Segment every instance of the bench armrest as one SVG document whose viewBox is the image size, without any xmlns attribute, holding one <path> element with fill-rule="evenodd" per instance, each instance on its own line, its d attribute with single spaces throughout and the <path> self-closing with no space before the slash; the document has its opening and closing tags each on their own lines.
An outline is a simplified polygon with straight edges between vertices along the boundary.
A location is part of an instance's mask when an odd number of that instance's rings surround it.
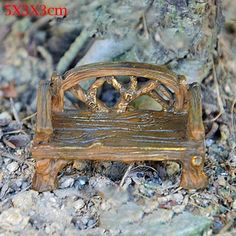
<svg viewBox="0 0 236 236">
<path fill-rule="evenodd" d="M 188 116 L 188 135 L 190 139 L 196 140 L 200 140 L 204 139 L 205 134 L 204 129 L 202 118 L 202 111 L 201 96 L 201 92 L 200 85 L 197 83 L 192 83 L 191 85 L 190 83 L 188 94 L 189 92 L 189 97 Z"/>
<path fill-rule="evenodd" d="M 37 114 L 36 127 L 36 131 L 35 142 L 44 142 L 49 140 L 50 136 L 53 132 L 52 124 L 51 103 L 52 98 L 51 95 L 50 82 L 48 81 L 40 81 L 38 90 L 37 99 Z"/>
</svg>

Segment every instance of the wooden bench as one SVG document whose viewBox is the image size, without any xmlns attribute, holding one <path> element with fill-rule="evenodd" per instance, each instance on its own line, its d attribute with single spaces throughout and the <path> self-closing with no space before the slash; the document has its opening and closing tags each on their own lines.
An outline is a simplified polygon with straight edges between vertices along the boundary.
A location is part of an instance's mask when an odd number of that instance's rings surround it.
<svg viewBox="0 0 236 236">
<path fill-rule="evenodd" d="M 187 84 L 184 76 L 178 76 L 164 67 L 140 63 L 120 62 L 116 63 L 104 63 L 92 64 L 75 68 L 60 76 L 54 73 L 50 81 L 41 81 L 38 90 L 36 133 L 31 154 L 36 161 L 36 169 L 33 181 L 33 189 L 40 191 L 54 190 L 57 186 L 57 175 L 70 160 L 88 160 L 133 162 L 134 161 L 179 161 L 182 165 L 181 187 L 188 189 L 204 188 L 207 184 L 207 178 L 203 171 L 205 155 L 204 138 L 204 130 L 202 119 L 200 86 L 196 83 Z M 146 110 L 134 110 L 130 105 L 134 100 L 143 95 L 148 95 L 162 106 L 162 111 Z M 119 100 L 114 106 L 110 107 L 100 100 L 98 95 L 101 88 L 105 84 L 109 84 L 119 92 Z M 87 110 L 64 110 L 64 96 L 69 90 L 79 101 L 86 105 Z M 90 87 L 86 91 L 78 82 L 92 80 Z"/>
</svg>

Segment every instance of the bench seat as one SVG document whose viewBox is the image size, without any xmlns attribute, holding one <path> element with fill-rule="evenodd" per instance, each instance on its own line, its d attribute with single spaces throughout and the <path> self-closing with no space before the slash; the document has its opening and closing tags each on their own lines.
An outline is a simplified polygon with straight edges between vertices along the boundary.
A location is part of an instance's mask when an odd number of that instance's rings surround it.
<svg viewBox="0 0 236 236">
<path fill-rule="evenodd" d="M 190 151 L 189 146 L 192 150 L 194 144 L 197 146 L 196 142 L 189 141 L 186 133 L 187 117 L 187 113 L 179 113 L 175 114 L 166 112 L 150 111 L 129 111 L 121 114 L 113 113 L 103 113 L 81 112 L 74 110 L 67 110 L 64 112 L 53 113 L 52 122 L 54 129 L 49 145 L 42 145 L 33 150 L 34 156 L 39 158 L 42 156 L 42 152 L 50 158 L 57 158 L 86 160 L 90 159 L 95 160 L 108 160 L 131 161 L 145 158 L 151 160 L 156 160 L 158 156 L 167 156 L 171 157 L 174 150 L 178 151 L 179 155 L 184 152 Z M 172 157 L 176 160 L 176 154 Z"/>
</svg>

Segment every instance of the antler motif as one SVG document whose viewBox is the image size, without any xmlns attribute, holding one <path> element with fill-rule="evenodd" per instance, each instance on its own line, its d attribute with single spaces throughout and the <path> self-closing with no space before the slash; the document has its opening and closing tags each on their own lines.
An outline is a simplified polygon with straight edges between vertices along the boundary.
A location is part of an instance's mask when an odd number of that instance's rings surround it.
<svg viewBox="0 0 236 236">
<path fill-rule="evenodd" d="M 92 111 L 96 111 L 107 112 L 109 111 L 109 108 L 97 98 L 97 89 L 103 85 L 106 80 L 105 78 L 100 78 L 93 83 L 87 91 L 86 91 L 78 84 L 75 86 L 71 88 L 71 91 L 74 96 L 78 99 L 86 104 Z"/>
<path fill-rule="evenodd" d="M 116 76 L 112 76 L 108 77 L 98 78 L 90 87 L 86 92 L 79 84 L 71 88 L 71 91 L 75 97 L 86 104 L 92 111 L 109 112 L 111 109 L 105 104 L 97 98 L 97 90 L 106 82 L 111 85 L 120 93 L 120 97 L 118 102 L 112 109 L 119 113 L 125 112 L 130 102 L 143 95 L 148 95 L 151 97 L 162 106 L 164 110 L 171 109 L 174 103 L 174 94 L 157 80 L 150 80 L 145 84 L 138 88 L 138 82 L 136 76 L 130 76 L 130 81 L 128 89 L 114 77 Z"/>
</svg>

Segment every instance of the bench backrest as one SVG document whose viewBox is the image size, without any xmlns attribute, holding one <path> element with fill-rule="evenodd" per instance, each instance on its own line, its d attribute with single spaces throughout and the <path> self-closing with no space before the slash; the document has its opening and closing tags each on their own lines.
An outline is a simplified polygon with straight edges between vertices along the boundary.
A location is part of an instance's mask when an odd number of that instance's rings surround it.
<svg viewBox="0 0 236 236">
<path fill-rule="evenodd" d="M 53 111 L 63 111 L 64 107 L 64 95 L 66 91 L 69 91 L 81 101 L 87 105 L 89 109 L 95 111 L 108 112 L 112 110 L 119 112 L 125 112 L 130 103 L 142 95 L 147 95 L 151 97 L 162 106 L 163 110 L 181 112 L 186 110 L 187 93 L 188 87 L 184 76 L 179 76 L 170 71 L 163 66 L 159 66 L 141 63 L 125 62 L 113 62 L 111 63 L 99 63 L 82 66 L 73 69 L 67 72 L 62 76 L 53 74 L 51 82 L 53 90 L 52 107 Z M 119 101 L 111 108 L 97 98 L 98 89 L 102 87 L 105 82 L 113 86 L 120 94 Z M 118 76 L 129 76 L 129 81 L 128 88 L 121 83 L 117 77 Z M 85 80 L 92 80 L 93 81 L 87 90 L 83 89 L 78 83 Z M 139 84 L 138 79 L 144 77 L 147 81 L 144 83 Z"/>
</svg>

